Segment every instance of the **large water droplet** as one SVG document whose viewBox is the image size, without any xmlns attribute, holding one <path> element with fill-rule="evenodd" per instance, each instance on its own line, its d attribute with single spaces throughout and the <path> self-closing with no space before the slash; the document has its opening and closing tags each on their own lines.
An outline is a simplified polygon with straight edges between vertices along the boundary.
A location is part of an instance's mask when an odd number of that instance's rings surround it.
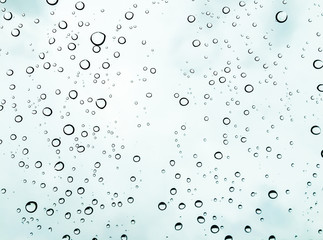
<svg viewBox="0 0 323 240">
<path fill-rule="evenodd" d="M 75 130 L 73 125 L 69 124 L 68 124 L 64 126 L 63 131 L 66 135 L 72 135 L 73 134 Z"/>
<path fill-rule="evenodd" d="M 89 206 L 85 208 L 84 213 L 87 215 L 91 215 L 93 212 L 93 208 Z"/>
<path fill-rule="evenodd" d="M 250 233 L 252 230 L 250 226 L 248 224 L 247 227 L 246 225 L 244 229 L 246 233 Z"/>
<path fill-rule="evenodd" d="M 78 10 L 83 10 L 85 6 L 84 2 L 80 1 L 78 1 L 77 3 L 76 1 L 75 8 Z"/>
<path fill-rule="evenodd" d="M 167 208 L 167 204 L 164 202 L 160 202 L 158 205 L 159 210 L 163 211 L 164 210 Z"/>
<path fill-rule="evenodd" d="M 46 2 L 50 5 L 56 5 L 58 2 L 58 0 L 46 0 Z"/>
<path fill-rule="evenodd" d="M 220 228 L 216 225 L 212 225 L 210 229 L 211 233 L 215 233 L 214 234 L 219 232 Z"/>
<path fill-rule="evenodd" d="M 315 125 L 311 128 L 311 133 L 314 135 L 319 135 L 321 132 L 321 130 L 319 126 Z"/>
<path fill-rule="evenodd" d="M 272 199 L 276 199 L 278 197 L 278 193 L 274 190 L 270 190 L 268 193 L 269 198 Z"/>
<path fill-rule="evenodd" d="M 282 23 L 286 22 L 288 17 L 287 13 L 283 11 L 280 11 L 276 13 L 275 17 L 277 22 Z"/>
<path fill-rule="evenodd" d="M 105 99 L 104 98 L 100 98 L 96 100 L 96 106 L 100 109 L 104 109 L 106 107 L 107 103 Z"/>
<path fill-rule="evenodd" d="M 176 223 L 174 227 L 176 231 L 177 230 L 178 231 L 182 229 L 183 228 L 183 224 L 179 222 L 177 223 Z"/>
<path fill-rule="evenodd" d="M 79 66 L 82 68 L 80 69 L 86 70 L 90 68 L 90 63 L 87 59 L 83 59 L 85 60 L 80 61 Z"/>
<path fill-rule="evenodd" d="M 56 163 L 54 167 L 54 168 L 56 171 L 60 171 L 64 169 L 64 163 L 60 161 Z"/>
<path fill-rule="evenodd" d="M 134 13 L 130 11 L 129 11 L 125 13 L 125 17 L 127 20 L 131 20 L 134 16 Z"/>
<path fill-rule="evenodd" d="M 319 60 L 315 60 L 313 63 L 313 67 L 316 69 L 320 69 L 323 68 L 323 61 Z"/>
<path fill-rule="evenodd" d="M 25 206 L 25 208 L 28 213 L 32 213 L 36 211 L 38 206 L 36 202 L 34 201 L 29 201 Z"/>
<path fill-rule="evenodd" d="M 106 35 L 104 33 L 100 32 L 95 32 L 91 35 L 90 39 L 93 44 L 97 46 L 102 45 L 104 42 L 106 38 Z"/>
<path fill-rule="evenodd" d="M 54 210 L 51 208 L 46 210 L 46 214 L 49 216 L 52 216 L 54 214 Z"/>
</svg>

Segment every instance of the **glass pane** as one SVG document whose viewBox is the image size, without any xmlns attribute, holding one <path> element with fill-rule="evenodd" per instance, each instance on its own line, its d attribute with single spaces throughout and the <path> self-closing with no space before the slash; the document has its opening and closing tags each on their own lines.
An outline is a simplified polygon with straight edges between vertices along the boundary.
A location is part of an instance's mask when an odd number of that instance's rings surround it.
<svg viewBox="0 0 323 240">
<path fill-rule="evenodd" d="M 323 112 L 322 103 L 323 81 L 322 37 L 323 15 L 320 1 L 214 1 L 210 0 L 114 1 L 93 0 L 79 1 L 48 0 L 44 1 L 0 0 L 1 9 L 0 24 L 0 230 L 0 239 L 85 239 L 96 240 L 119 239 L 125 240 L 178 239 L 261 239 L 265 240 L 306 239 L 323 239 L 322 202 L 322 142 Z"/>
</svg>

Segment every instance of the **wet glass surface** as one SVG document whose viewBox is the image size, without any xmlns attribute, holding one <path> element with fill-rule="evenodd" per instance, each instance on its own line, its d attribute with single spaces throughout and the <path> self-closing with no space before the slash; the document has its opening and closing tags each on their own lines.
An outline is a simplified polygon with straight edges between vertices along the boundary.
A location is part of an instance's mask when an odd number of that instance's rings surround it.
<svg viewBox="0 0 323 240">
<path fill-rule="evenodd" d="M 321 131 L 323 124 L 323 72 L 322 7 L 319 1 L 214 1 L 210 0 L 116 1 L 93 0 L 81 1 L 46 0 L 42 1 L 0 0 L 0 239 L 129 240 L 176 239 L 261 239 L 265 240 L 308 239 L 323 239 L 323 180 L 322 176 L 323 138 Z"/>
</svg>

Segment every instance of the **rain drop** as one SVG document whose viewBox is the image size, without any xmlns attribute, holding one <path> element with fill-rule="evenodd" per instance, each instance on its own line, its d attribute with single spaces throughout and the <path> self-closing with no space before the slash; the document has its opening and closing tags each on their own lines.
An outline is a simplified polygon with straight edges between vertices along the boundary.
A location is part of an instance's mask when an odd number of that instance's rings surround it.
<svg viewBox="0 0 323 240">
<path fill-rule="evenodd" d="M 56 171 L 60 171 L 64 169 L 64 163 L 60 161 L 56 163 L 54 167 L 54 168 Z"/>
<path fill-rule="evenodd" d="M 66 135 L 72 135 L 73 134 L 75 130 L 73 125 L 69 124 L 68 124 L 64 126 L 63 131 Z"/>
<path fill-rule="evenodd" d="M 25 208 L 28 213 L 32 213 L 36 211 L 38 206 L 36 202 L 34 201 L 29 201 L 25 206 Z"/>
<path fill-rule="evenodd" d="M 93 212 L 93 208 L 89 206 L 84 209 L 84 213 L 87 215 L 91 215 Z"/>
<path fill-rule="evenodd" d="M 56 5 L 58 2 L 58 0 L 46 0 L 46 2 L 50 5 Z"/>
<path fill-rule="evenodd" d="M 212 225 L 210 229 L 211 233 L 215 233 L 214 234 L 219 232 L 220 228 L 216 225 Z"/>
<path fill-rule="evenodd" d="M 104 109 L 106 107 L 107 103 L 105 99 L 104 98 L 100 98 L 96 100 L 96 106 L 100 109 Z"/>
<path fill-rule="evenodd" d="M 76 1 L 75 8 L 78 10 L 83 10 L 85 6 L 84 2 L 80 1 L 78 1 L 77 3 Z"/>
<path fill-rule="evenodd" d="M 321 130 L 319 126 L 315 125 L 311 128 L 311 133 L 314 135 L 319 135 L 321 132 Z"/>
<path fill-rule="evenodd" d="M 134 13 L 130 11 L 129 11 L 125 13 L 125 17 L 128 21 L 129 20 L 133 19 L 134 15 Z"/>
<path fill-rule="evenodd" d="M 313 66 L 315 69 L 319 69 L 323 68 L 323 61 L 316 59 L 318 60 L 313 61 Z"/>
<path fill-rule="evenodd" d="M 289 16 L 285 13 L 287 12 L 281 11 L 280 11 L 276 13 L 275 17 L 277 22 L 282 23 L 286 22 L 288 17 Z"/>
<path fill-rule="evenodd" d="M 276 199 L 278 197 L 278 193 L 274 190 L 272 190 L 268 192 L 268 195 L 270 199 Z"/>
<path fill-rule="evenodd" d="M 83 59 L 85 60 L 80 61 L 79 66 L 82 68 L 80 69 L 86 70 L 90 68 L 90 63 L 87 59 Z"/>
<path fill-rule="evenodd" d="M 164 202 L 160 202 L 158 205 L 158 209 L 162 211 L 163 211 L 167 208 L 167 204 Z"/>
<path fill-rule="evenodd" d="M 52 216 L 54 214 L 54 210 L 51 208 L 46 210 L 46 214 L 49 216 Z"/>
<path fill-rule="evenodd" d="M 247 227 L 246 225 L 244 229 L 246 233 L 250 233 L 252 230 L 250 226 L 248 224 Z"/>
<path fill-rule="evenodd" d="M 196 19 L 194 15 L 190 15 L 187 17 L 187 21 L 190 23 L 193 23 Z"/>
<path fill-rule="evenodd" d="M 104 33 L 100 32 L 96 32 L 92 33 L 92 34 L 90 38 L 91 41 L 94 45 L 99 46 L 103 44 L 105 42 L 106 36 Z"/>
<path fill-rule="evenodd" d="M 189 100 L 187 98 L 183 97 L 184 98 L 180 98 L 179 102 L 181 106 L 187 106 L 189 104 Z"/>
<path fill-rule="evenodd" d="M 178 231 L 182 229 L 183 228 L 183 224 L 179 222 L 177 223 L 176 223 L 174 227 L 176 231 L 177 230 Z"/>
</svg>

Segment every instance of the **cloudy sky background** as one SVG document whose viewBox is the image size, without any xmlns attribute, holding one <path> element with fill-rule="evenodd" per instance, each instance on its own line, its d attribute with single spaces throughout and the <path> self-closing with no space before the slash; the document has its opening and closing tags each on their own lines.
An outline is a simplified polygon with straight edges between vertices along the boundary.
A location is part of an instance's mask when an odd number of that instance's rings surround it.
<svg viewBox="0 0 323 240">
<path fill-rule="evenodd" d="M 317 89 L 317 85 L 322 83 L 322 69 L 314 69 L 313 60 L 322 60 L 322 9 L 316 1 L 245 1 L 245 7 L 235 1 L 163 1 L 138 3 L 130 1 L 84 1 L 86 7 L 80 11 L 75 8 L 76 1 L 59 1 L 54 7 L 43 1 L 8 0 L 1 4 L 3 17 L 11 11 L 12 20 L 0 19 L 0 98 L 3 108 L 0 112 L 0 159 L 2 167 L 0 171 L 0 199 L 0 239 L 61 239 L 66 233 L 73 239 L 119 239 L 123 233 L 130 239 L 223 239 L 229 234 L 235 239 L 268 239 L 271 234 L 278 239 L 323 239 L 322 230 L 322 172 L 321 168 L 322 134 L 314 135 L 310 131 L 313 125 L 322 126 L 322 95 Z M 99 53 L 93 53 L 90 35 L 97 31 L 105 32 L 106 39 Z M 38 201 L 38 210 L 32 214 L 25 211 L 27 201 Z M 288 16 L 286 23 L 278 23 L 274 18 L 278 11 L 285 11 Z M 101 111 L 95 105 L 95 100 L 102 97 L 107 100 L 107 107 Z M 64 135 L 63 126 L 72 123 L 76 132 L 71 136 Z M 50 143 L 55 137 L 62 141 L 59 155 Z M 62 172 L 54 171 L 54 164 L 62 160 L 66 166 Z M 87 58 L 92 64 L 85 72 L 78 63 Z M 53 115 L 46 118 L 42 113 L 43 107 L 52 107 Z M 94 213 L 88 216 L 82 212 L 87 205 L 94 207 Z M 73 88 L 79 92 L 76 100 L 69 99 L 68 94 Z M 210 227 L 215 224 L 222 227 L 218 234 L 211 234 Z M 270 190 L 277 190 L 278 196 L 275 200 L 267 197 Z M 190 100 L 185 108 L 178 103 L 183 96 Z M 246 94 L 244 87 L 248 84 L 253 85 L 255 91 Z M 216 160 L 213 155 L 219 150 L 224 154 L 222 160 Z M 158 202 L 168 203 L 165 211 L 158 210 Z M 173 227 L 178 221 L 183 224 L 183 230 L 175 231 Z M 57 24 L 64 19 L 69 26 L 61 30 Z M 128 10 L 134 13 L 132 21 L 123 17 Z M 205 223 L 200 225 L 195 219 L 204 213 Z M 77 194 L 76 189 L 82 186 L 87 190 L 84 195 Z M 85 152 L 77 153 L 77 144 L 86 146 Z M 10 34 L 15 27 L 21 31 L 17 38 Z M 120 35 L 128 39 L 125 45 L 118 44 Z M 201 208 L 194 207 L 194 202 L 199 199 L 204 202 Z M 196 17 L 195 23 L 188 23 L 187 18 L 190 14 Z M 196 38 L 202 43 L 198 48 L 191 45 Z M 21 123 L 15 123 L 15 115 L 24 116 Z M 54 216 L 45 215 L 48 208 L 54 208 Z M 42 161 L 42 169 L 34 168 L 35 161 Z M 71 52 L 67 47 L 72 41 L 77 48 Z M 106 60 L 112 66 L 107 70 L 101 66 Z M 112 202 L 123 202 L 122 207 L 111 207 Z M 232 120 L 227 126 L 222 123 L 224 116 Z M 134 155 L 141 155 L 140 163 L 132 160 Z M 87 138 L 80 137 L 83 130 L 90 132 Z M 64 196 L 67 189 L 74 191 L 71 197 Z M 177 209 L 180 202 L 187 204 L 184 210 Z M 252 227 L 251 234 L 244 231 L 246 224 Z M 171 188 L 177 188 L 177 194 L 173 196 L 169 193 Z M 223 14 L 222 9 L 226 6 L 230 8 L 229 14 Z M 72 212 L 71 219 L 65 220 L 65 212 Z M 221 85 L 218 79 L 223 75 L 227 81 Z M 26 69 L 31 66 L 34 70 L 33 74 L 27 74 Z M 47 70 L 42 66 L 46 61 L 52 66 Z M 73 233 L 75 227 L 81 230 L 80 236 Z M 93 126 L 100 126 L 100 132 L 93 132 Z M 136 200 L 131 205 L 127 201 L 129 196 Z M 177 162 L 173 168 L 169 163 L 172 158 Z M 73 183 L 66 182 L 68 175 L 73 177 Z M 63 197 L 66 203 L 60 205 L 57 200 Z M 95 73 L 100 73 L 100 78 L 94 83 Z M 101 162 L 101 168 L 95 169 L 95 162 Z M 225 66 L 230 66 L 230 73 L 224 73 Z M 18 136 L 16 140 L 9 140 L 13 133 Z M 256 207 L 263 211 L 259 216 L 255 212 Z M 8 69 L 14 70 L 13 76 L 8 76 Z M 24 148 L 30 149 L 26 156 L 22 152 Z M 114 159 L 117 153 L 121 154 L 121 160 Z M 181 174 L 181 179 L 175 179 L 176 172 Z M 136 176 L 136 182 L 129 181 L 131 176 Z M 92 199 L 98 199 L 98 204 L 93 206 Z M 117 50 L 120 54 L 119 58 L 113 57 Z M 45 53 L 45 59 L 38 58 L 41 53 Z M 49 44 L 50 38 L 55 38 L 55 43 Z M 209 85 L 209 80 L 215 80 L 215 85 Z M 150 72 L 151 68 L 156 68 L 155 75 Z M 198 161 L 202 162 L 202 167 L 195 166 Z M 45 92 L 46 100 L 39 99 Z M 223 144 L 225 133 L 228 144 Z M 241 142 L 241 137 L 246 137 L 246 143 Z M 24 162 L 24 167 L 19 167 L 19 162 Z M 248 108 L 249 115 L 242 114 Z M 269 145 L 273 151 L 265 151 Z M 150 91 L 152 98 L 145 97 Z M 235 177 L 237 170 L 242 176 Z M 247 77 L 240 77 L 243 71 Z M 39 186 L 45 182 L 45 189 Z"/>
</svg>

